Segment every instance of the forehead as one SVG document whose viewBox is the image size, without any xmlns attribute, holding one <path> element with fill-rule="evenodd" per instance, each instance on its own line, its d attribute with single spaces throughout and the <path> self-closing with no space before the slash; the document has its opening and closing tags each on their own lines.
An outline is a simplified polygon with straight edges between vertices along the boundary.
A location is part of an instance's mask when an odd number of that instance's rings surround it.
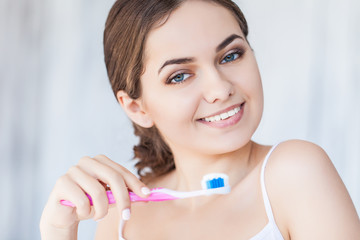
<svg viewBox="0 0 360 240">
<path fill-rule="evenodd" d="M 145 50 L 146 60 L 162 60 L 171 57 L 190 57 L 196 52 L 216 46 L 227 37 L 234 33 L 243 36 L 243 34 L 237 21 L 230 11 L 222 6 L 209 1 L 186 1 L 177 9 L 171 14 L 164 24 L 150 31 L 146 41 Z"/>
</svg>

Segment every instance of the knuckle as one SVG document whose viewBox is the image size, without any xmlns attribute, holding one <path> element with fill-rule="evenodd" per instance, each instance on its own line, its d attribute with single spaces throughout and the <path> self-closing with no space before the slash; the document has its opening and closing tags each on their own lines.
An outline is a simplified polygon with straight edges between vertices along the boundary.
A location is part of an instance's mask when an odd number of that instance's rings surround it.
<svg viewBox="0 0 360 240">
<path fill-rule="evenodd" d="M 103 218 L 108 214 L 108 210 L 106 208 L 106 210 L 99 212 L 97 212 L 97 217 L 96 215 L 97 219 L 102 219 Z"/>
<path fill-rule="evenodd" d="M 106 156 L 103 154 L 99 154 L 94 157 L 95 158 L 104 159 L 108 159 L 107 156 Z"/>
<path fill-rule="evenodd" d="M 121 173 L 124 179 L 125 179 L 129 182 L 131 182 L 131 184 L 138 185 L 142 185 L 140 186 L 144 185 L 134 174 L 127 170 L 123 172 L 121 172 Z"/>
<path fill-rule="evenodd" d="M 70 175 L 74 174 L 79 171 L 79 166 L 75 165 L 76 166 L 71 166 L 68 171 L 68 172 Z"/>
<path fill-rule="evenodd" d="M 57 180 L 55 184 L 55 186 L 60 187 L 64 186 L 66 182 L 67 183 L 69 181 L 69 177 L 66 173 L 65 175 L 60 176 Z"/>
<path fill-rule="evenodd" d="M 94 157 L 94 159 L 98 161 L 103 163 L 111 161 L 106 155 L 102 154 L 99 154 Z"/>
<path fill-rule="evenodd" d="M 78 199 L 77 203 L 76 205 L 78 209 L 87 209 L 90 205 L 89 199 L 88 199 L 85 197 Z"/>
<path fill-rule="evenodd" d="M 81 220 L 88 219 L 91 212 L 89 211 L 91 210 L 81 208 L 77 208 L 76 212 L 78 216 L 80 219 Z"/>
<path fill-rule="evenodd" d="M 119 170 L 124 177 L 132 177 L 133 175 L 129 170 L 124 167 L 120 165 L 119 166 Z"/>
<path fill-rule="evenodd" d="M 113 170 L 114 171 L 110 171 L 108 177 L 109 175 L 109 178 L 113 181 L 117 183 L 123 183 L 124 181 L 124 180 L 123 176 L 119 173 Z"/>
<path fill-rule="evenodd" d="M 91 160 L 93 159 L 88 156 L 85 156 L 81 158 L 80 159 L 78 163 L 80 165 L 81 165 L 85 164 Z"/>
<path fill-rule="evenodd" d="M 91 196 L 95 201 L 97 200 L 101 200 L 106 198 L 106 196 L 105 189 L 101 187 L 94 189 L 92 193 L 92 196 Z"/>
<path fill-rule="evenodd" d="M 100 219 L 105 217 L 108 213 L 108 208 L 106 207 L 99 207 L 95 209 L 95 214 L 94 218 L 96 219 Z"/>
<path fill-rule="evenodd" d="M 131 173 L 128 169 L 120 164 L 117 164 L 118 167 L 122 173 Z"/>
</svg>

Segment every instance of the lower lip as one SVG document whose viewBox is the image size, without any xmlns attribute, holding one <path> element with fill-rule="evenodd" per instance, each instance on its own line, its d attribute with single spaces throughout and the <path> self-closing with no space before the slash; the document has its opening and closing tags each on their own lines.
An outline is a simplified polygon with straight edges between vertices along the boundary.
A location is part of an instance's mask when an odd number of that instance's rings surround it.
<svg viewBox="0 0 360 240">
<path fill-rule="evenodd" d="M 224 128 L 235 125 L 236 124 L 241 120 L 244 112 L 245 103 L 243 103 L 239 112 L 238 112 L 234 115 L 226 119 L 218 121 L 210 122 L 208 122 L 204 120 L 198 120 L 202 123 L 203 123 L 208 126 L 218 128 Z"/>
</svg>

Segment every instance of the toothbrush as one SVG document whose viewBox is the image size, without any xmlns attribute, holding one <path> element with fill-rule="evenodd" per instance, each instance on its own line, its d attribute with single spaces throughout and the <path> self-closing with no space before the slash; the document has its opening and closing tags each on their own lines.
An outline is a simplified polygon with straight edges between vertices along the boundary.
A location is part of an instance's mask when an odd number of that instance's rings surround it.
<svg viewBox="0 0 360 240">
<path fill-rule="evenodd" d="M 204 176 L 201 182 L 202 190 L 193 191 L 185 192 L 177 191 L 165 188 L 156 188 L 151 190 L 151 194 L 146 198 L 142 198 L 132 192 L 129 193 L 131 201 L 163 201 L 189 198 L 199 196 L 217 194 L 225 194 L 229 193 L 231 189 L 228 182 L 228 176 L 224 174 L 212 173 L 213 174 L 208 174 Z"/>
<path fill-rule="evenodd" d="M 142 202 L 155 201 L 163 201 L 189 198 L 199 196 L 209 195 L 216 194 L 228 194 L 231 190 L 228 180 L 228 176 L 226 174 L 218 173 L 212 173 L 204 176 L 201 182 L 202 190 L 184 192 L 180 191 L 177 191 L 165 188 L 157 188 L 151 189 L 150 195 L 148 197 L 144 198 L 141 197 L 132 192 L 129 192 L 130 200 L 133 202 L 137 202 L 144 201 Z M 106 191 L 108 199 L 109 204 L 113 204 L 116 202 L 114 197 L 111 191 Z M 74 207 L 76 206 L 71 202 L 66 200 L 62 200 L 60 202 L 62 205 Z M 89 199 L 91 205 L 93 205 L 92 199 L 90 195 L 86 194 Z"/>
</svg>

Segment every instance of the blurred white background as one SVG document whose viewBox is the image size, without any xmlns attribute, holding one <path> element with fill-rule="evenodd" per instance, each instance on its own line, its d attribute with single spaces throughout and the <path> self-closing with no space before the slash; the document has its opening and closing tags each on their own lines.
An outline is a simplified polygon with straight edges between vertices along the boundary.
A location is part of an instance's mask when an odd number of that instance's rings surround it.
<svg viewBox="0 0 360 240">
<path fill-rule="evenodd" d="M 130 123 L 115 100 L 108 81 L 103 60 L 102 35 L 106 16 L 114 0 L 0 0 L 0 173 L 1 181 L 0 214 L 0 240 L 40 239 L 38 226 L 42 209 L 57 178 L 63 174 L 84 155 L 104 154 L 132 169 L 132 147 L 136 142 Z M 265 95 L 265 109 L 262 122 L 253 139 L 261 143 L 273 144 L 282 140 L 297 138 L 315 142 L 326 150 L 346 185 L 359 212 L 360 208 L 360 93 L 360 2 L 356 0 L 271 0 L 239 0 L 238 3 L 247 17 L 250 29 L 249 40 L 255 51 L 262 75 Z M 79 240 L 92 239 L 97 225 L 90 220 L 80 224 Z"/>
</svg>

